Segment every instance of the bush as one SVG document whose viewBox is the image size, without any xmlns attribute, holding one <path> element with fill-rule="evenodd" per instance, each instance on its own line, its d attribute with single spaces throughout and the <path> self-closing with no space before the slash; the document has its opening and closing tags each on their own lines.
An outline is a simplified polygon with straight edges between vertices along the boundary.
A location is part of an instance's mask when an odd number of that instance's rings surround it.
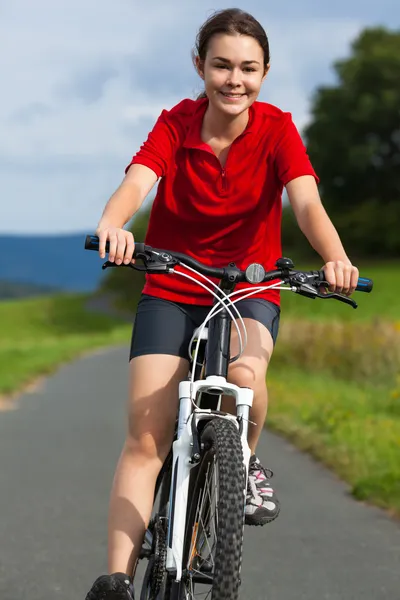
<svg viewBox="0 0 400 600">
<path fill-rule="evenodd" d="M 356 323 L 336 321 L 324 322 L 294 321 L 288 320 L 282 323 L 273 360 L 282 365 L 289 365 L 303 368 L 309 371 L 326 371 L 342 379 L 353 381 L 363 384 L 386 385 L 392 385 L 394 390 L 398 387 L 397 380 L 400 364 L 400 332 L 397 324 L 378 320 L 366 323 Z"/>
</svg>

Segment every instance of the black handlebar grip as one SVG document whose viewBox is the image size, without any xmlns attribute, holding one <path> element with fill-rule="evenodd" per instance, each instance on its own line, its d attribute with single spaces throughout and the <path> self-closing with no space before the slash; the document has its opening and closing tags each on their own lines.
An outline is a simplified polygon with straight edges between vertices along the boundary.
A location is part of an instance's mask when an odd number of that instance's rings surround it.
<svg viewBox="0 0 400 600">
<path fill-rule="evenodd" d="M 358 280 L 358 285 L 357 283 L 356 291 L 369 292 L 371 292 L 373 288 L 373 283 L 372 279 L 360 277 Z"/>
<path fill-rule="evenodd" d="M 98 251 L 99 249 L 99 237 L 94 235 L 87 235 L 85 241 L 85 249 L 88 250 Z M 106 252 L 110 251 L 109 250 L 109 244 L 107 241 L 106 246 Z"/>
</svg>

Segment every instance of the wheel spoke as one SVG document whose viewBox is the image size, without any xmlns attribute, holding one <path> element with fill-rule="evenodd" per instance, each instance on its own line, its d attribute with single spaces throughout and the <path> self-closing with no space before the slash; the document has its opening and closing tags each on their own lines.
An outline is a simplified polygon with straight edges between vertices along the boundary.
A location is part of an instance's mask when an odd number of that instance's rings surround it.
<svg viewBox="0 0 400 600">
<path fill-rule="evenodd" d="M 214 502 L 216 475 L 217 470 L 215 456 L 213 462 L 208 464 L 204 487 L 202 491 L 202 500 L 199 509 L 198 517 L 201 527 L 199 535 L 199 528 L 197 529 L 196 544 L 194 554 L 202 561 L 199 566 L 200 567 L 205 564 L 211 565 L 212 569 L 214 566 L 214 559 L 213 554 L 217 539 L 217 532 L 214 517 L 217 512 L 217 506 L 214 507 L 213 517 L 210 520 L 210 515 Z M 209 538 L 214 533 L 214 543 L 211 547 Z M 203 508 L 206 503 L 206 513 L 204 519 L 202 515 Z M 211 496 L 210 484 L 214 489 L 213 499 Z M 206 547 L 209 555 L 203 556 L 203 551 Z M 210 535 L 208 532 L 210 529 Z"/>
<path fill-rule="evenodd" d="M 214 454 L 212 462 L 208 463 L 204 484 L 199 495 L 193 528 L 191 548 L 189 555 L 189 594 L 188 598 L 207 598 L 211 597 L 212 587 L 206 591 L 195 591 L 195 585 L 208 585 L 206 584 L 195 584 L 192 577 L 198 574 L 209 579 L 211 587 L 213 579 L 213 573 L 215 565 L 213 555 L 215 551 L 217 539 L 216 515 L 218 514 L 217 506 L 217 469 L 216 458 Z M 210 575 L 204 572 L 204 566 L 211 571 Z M 213 536 L 212 545 L 209 538 Z"/>
</svg>

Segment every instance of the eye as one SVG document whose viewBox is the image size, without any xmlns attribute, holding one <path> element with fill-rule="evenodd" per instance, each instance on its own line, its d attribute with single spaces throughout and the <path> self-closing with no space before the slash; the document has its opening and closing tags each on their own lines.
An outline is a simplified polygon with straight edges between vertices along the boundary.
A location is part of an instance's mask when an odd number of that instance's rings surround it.
<svg viewBox="0 0 400 600">
<path fill-rule="evenodd" d="M 228 65 L 216 65 L 216 68 L 223 69 L 229 68 L 226 66 Z"/>
<path fill-rule="evenodd" d="M 256 69 L 249 67 L 248 67 L 244 69 L 245 71 L 250 72 L 255 72 L 256 70 Z"/>
</svg>

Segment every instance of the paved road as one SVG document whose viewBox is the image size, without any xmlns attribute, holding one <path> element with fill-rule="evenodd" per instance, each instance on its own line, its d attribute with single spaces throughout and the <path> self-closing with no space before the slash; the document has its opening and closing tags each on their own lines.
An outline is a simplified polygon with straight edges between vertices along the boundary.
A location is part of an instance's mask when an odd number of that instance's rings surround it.
<svg viewBox="0 0 400 600">
<path fill-rule="evenodd" d="M 0 600 L 82 600 L 95 577 L 106 568 L 106 517 L 110 484 L 123 437 L 127 366 L 127 349 L 116 349 L 91 356 L 63 368 L 40 389 L 19 399 L 16 410 L 0 414 Z M 400 600 L 400 526 L 380 511 L 355 502 L 349 497 L 346 487 L 322 467 L 274 435 L 266 433 L 261 440 L 259 453 L 263 461 L 275 469 L 275 485 L 279 490 L 283 508 L 279 519 L 265 528 L 246 529 L 242 598 L 254 600 Z"/>
</svg>

